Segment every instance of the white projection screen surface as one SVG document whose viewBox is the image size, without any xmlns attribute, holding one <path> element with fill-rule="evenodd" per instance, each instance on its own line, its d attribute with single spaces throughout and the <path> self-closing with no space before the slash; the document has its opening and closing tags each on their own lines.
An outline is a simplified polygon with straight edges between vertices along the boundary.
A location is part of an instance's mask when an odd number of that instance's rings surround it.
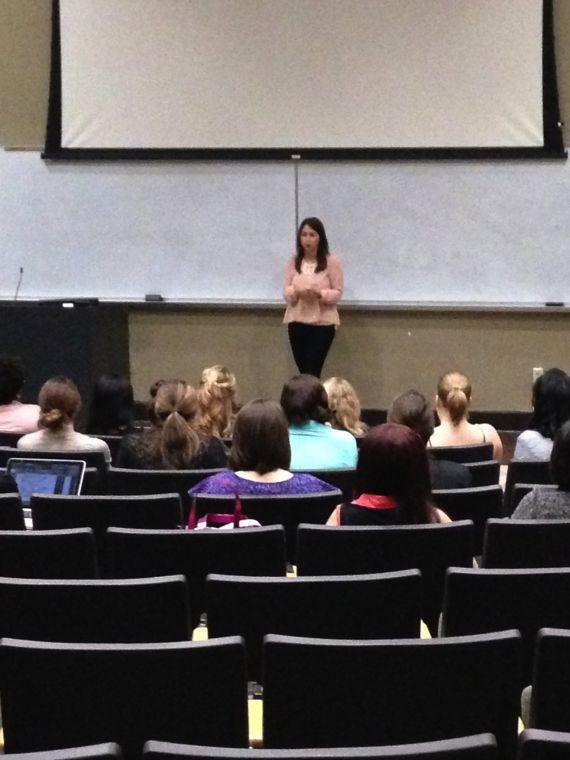
<svg viewBox="0 0 570 760">
<path fill-rule="evenodd" d="M 543 149 L 543 0 L 200 0 L 59 0 L 60 98 L 59 150 L 266 150 L 483 149 Z"/>
</svg>

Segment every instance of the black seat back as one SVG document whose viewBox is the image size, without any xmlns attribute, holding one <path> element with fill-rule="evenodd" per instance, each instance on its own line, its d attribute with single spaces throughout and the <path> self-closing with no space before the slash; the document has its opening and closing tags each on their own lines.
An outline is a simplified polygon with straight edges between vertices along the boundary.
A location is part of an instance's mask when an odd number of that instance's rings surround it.
<svg viewBox="0 0 570 760">
<path fill-rule="evenodd" d="M 500 474 L 500 463 L 496 460 L 491 460 L 479 462 L 468 462 L 464 464 L 469 470 L 472 477 L 472 486 L 477 487 L 495 485 L 499 484 Z"/>
<path fill-rule="evenodd" d="M 550 484 L 553 482 L 549 461 L 535 461 L 511 460 L 508 465 L 505 488 L 504 511 L 504 516 L 510 516 L 514 510 L 514 504 L 512 498 L 515 484 Z"/>
<path fill-rule="evenodd" d="M 487 460 L 491 460 L 493 455 L 493 447 L 492 443 L 481 443 L 477 444 L 454 446 L 447 446 L 429 447 L 429 451 L 434 458 L 466 464 L 470 462 L 481 462 Z"/>
<path fill-rule="evenodd" d="M 280 525 L 267 527 L 233 530 L 148 530 L 109 528 L 107 535 L 107 546 L 109 553 L 110 572 L 113 577 L 142 577 L 182 573 L 186 578 L 192 603 L 193 625 L 197 624 L 201 613 L 205 611 L 205 590 L 206 576 L 210 573 L 230 573 L 236 575 L 284 576 L 286 572 L 284 531 Z"/>
<path fill-rule="evenodd" d="M 436 505 L 442 510 L 453 520 L 472 520 L 474 524 L 474 555 L 480 555 L 482 551 L 485 527 L 488 518 L 501 516 L 502 508 L 503 492 L 499 485 L 458 489 L 432 491 L 432 497 Z"/>
<path fill-rule="evenodd" d="M 108 742 L 106 743 L 82 747 L 64 748 L 56 750 L 32 753 L 12 754 L 11 756 L 12 760 L 122 760 L 122 754 L 121 749 L 117 743 Z"/>
<path fill-rule="evenodd" d="M 482 565 L 487 568 L 529 568 L 552 567 L 570 567 L 570 520 L 518 520 L 490 519 L 487 523 L 483 552 Z"/>
<path fill-rule="evenodd" d="M 519 736 L 519 748 L 517 760 L 567 760 L 570 756 L 570 733 L 566 733 L 554 731 L 549 731 L 537 729 L 526 729 Z"/>
<path fill-rule="evenodd" d="M 420 629 L 420 574 L 416 569 L 402 572 L 359 576 L 328 576 L 293 578 L 268 578 L 210 575 L 206 582 L 208 627 L 209 637 L 240 635 L 245 639 L 248 656 L 248 671 L 250 680 L 261 681 L 262 642 L 265 634 L 272 633 L 301 636 L 369 639 L 384 637 L 396 638 L 418 636 Z"/>
<path fill-rule="evenodd" d="M 396 571 L 411 568 L 418 568 L 422 575 L 422 618 L 428 625 L 432 634 L 436 636 L 438 619 L 442 606 L 445 572 L 448 566 L 471 566 L 473 554 L 473 524 L 470 520 L 457 523 L 395 526 L 329 526 L 299 525 L 298 534 L 297 571 L 299 575 L 326 575 Z"/>
<path fill-rule="evenodd" d="M 570 732 L 570 629 L 543 628 L 537 635 L 532 686 L 530 717 L 530 725 L 536 728 L 557 731 Z"/>
<path fill-rule="evenodd" d="M 18 492 L 11 494 L 0 494 L 0 530 L 25 531 L 25 526 L 24 515 Z"/>
<path fill-rule="evenodd" d="M 331 469 L 301 470 L 303 472 L 312 475 L 342 491 L 344 501 L 351 501 L 354 497 L 354 491 L 356 476 L 356 468 L 333 468 Z"/>
<path fill-rule="evenodd" d="M 98 571 L 94 539 L 92 530 L 87 528 L 56 531 L 0 531 L 0 576 L 5 577 L 57 579 L 96 579 Z"/>
</svg>

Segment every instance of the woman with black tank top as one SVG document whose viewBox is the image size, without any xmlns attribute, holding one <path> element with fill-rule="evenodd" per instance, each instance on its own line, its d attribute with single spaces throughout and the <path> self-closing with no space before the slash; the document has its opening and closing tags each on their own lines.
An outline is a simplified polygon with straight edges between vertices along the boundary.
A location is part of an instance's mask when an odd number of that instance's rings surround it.
<svg viewBox="0 0 570 760">
<path fill-rule="evenodd" d="M 424 445 L 419 435 L 408 427 L 394 423 L 387 423 L 371 429 L 362 440 L 358 456 L 356 479 L 357 498 L 351 502 L 338 505 L 327 521 L 327 525 L 380 525 L 438 523 L 450 522 L 450 518 L 432 504 L 428 461 Z"/>
</svg>

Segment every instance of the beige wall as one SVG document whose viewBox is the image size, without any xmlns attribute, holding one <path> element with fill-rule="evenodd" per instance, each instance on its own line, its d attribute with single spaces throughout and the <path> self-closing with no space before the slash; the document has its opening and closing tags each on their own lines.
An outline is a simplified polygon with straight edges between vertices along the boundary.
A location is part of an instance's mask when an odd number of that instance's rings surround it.
<svg viewBox="0 0 570 760">
<path fill-rule="evenodd" d="M 474 383 L 474 409 L 528 411 L 533 367 L 557 366 L 570 371 L 568 343 L 570 316 L 552 313 L 463 313 L 418 311 L 409 313 L 352 311 L 342 314 L 342 322 L 323 375 L 337 374 L 348 377 L 359 391 L 364 406 L 385 408 L 396 394 L 413 386 L 427 394 L 434 394 L 438 376 L 448 369 L 459 368 L 471 376 Z M 203 310 L 165 311 L 134 311 L 130 320 L 132 377 L 137 398 L 145 398 L 149 386 L 156 378 L 181 376 L 196 383 L 203 367 L 224 362 L 237 374 L 242 402 L 259 395 L 278 398 L 284 380 L 296 372 L 279 311 Z"/>
<path fill-rule="evenodd" d="M 385 407 L 396 393 L 412 385 L 427 393 L 433 392 L 438 375 L 447 368 L 460 367 L 475 379 L 475 408 L 527 410 L 532 367 L 557 365 L 569 371 L 568 340 L 570 317 L 556 314 L 484 313 L 465 314 L 419 311 L 410 313 L 384 312 L 351 312 L 343 314 L 343 326 L 338 335 L 325 373 L 347 375 L 356 385 L 366 406 Z M 183 376 L 196 381 L 203 366 L 224 361 L 237 373 L 244 400 L 257 395 L 278 396 L 283 380 L 295 371 L 277 311 L 194 310 L 165 312 L 134 312 L 131 317 L 131 366 L 137 397 L 144 398 L 149 384 L 159 376 Z M 0 0 L 0 146 L 38 148 L 43 147 L 48 98 L 51 0 Z M 570 0 L 555 0 L 555 29 L 561 112 L 565 125 L 566 143 L 570 142 Z"/>
</svg>

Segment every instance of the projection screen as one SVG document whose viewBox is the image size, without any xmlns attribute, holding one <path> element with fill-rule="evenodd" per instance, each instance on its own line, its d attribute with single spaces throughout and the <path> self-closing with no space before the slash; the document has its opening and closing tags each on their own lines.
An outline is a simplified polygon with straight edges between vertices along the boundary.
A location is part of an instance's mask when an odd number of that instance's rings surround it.
<svg viewBox="0 0 570 760">
<path fill-rule="evenodd" d="M 134 151 L 182 151 L 202 157 L 206 151 L 223 155 L 283 157 L 300 150 L 306 158 L 350 154 L 373 156 L 375 151 L 522 151 L 527 155 L 562 152 L 555 94 L 554 58 L 542 0 L 258 0 L 54 0 L 54 30 L 52 87 L 46 156 L 100 151 L 128 156 Z M 554 93 L 546 89 L 550 78 Z"/>
</svg>

